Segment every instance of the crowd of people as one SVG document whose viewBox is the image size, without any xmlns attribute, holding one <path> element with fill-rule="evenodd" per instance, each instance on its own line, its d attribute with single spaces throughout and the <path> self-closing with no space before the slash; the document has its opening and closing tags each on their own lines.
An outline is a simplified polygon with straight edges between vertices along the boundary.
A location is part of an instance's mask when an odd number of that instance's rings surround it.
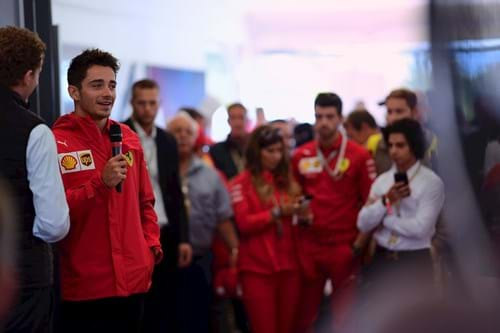
<svg viewBox="0 0 500 333">
<path fill-rule="evenodd" d="M 381 130 L 368 110 L 356 110 L 345 116 L 341 97 L 332 92 L 320 93 L 310 105 L 316 122 L 294 126 L 282 119 L 260 125 L 248 133 L 247 109 L 239 102 L 226 107 L 231 131 L 225 141 L 214 144 L 204 131 L 204 116 L 192 108 L 182 109 L 170 119 L 164 130 L 153 123 L 161 105 L 159 84 L 147 78 L 134 83 L 131 89 L 132 116 L 123 123 L 109 119 L 116 95 L 118 60 L 105 50 L 89 49 L 73 58 L 67 72 L 68 92 L 74 103 L 74 111 L 59 118 L 51 129 L 29 109 L 28 99 L 37 86 L 46 48 L 36 34 L 22 28 L 0 28 L 0 122 L 2 142 L 0 170 L 14 203 L 16 263 L 0 261 L 0 288 L 3 296 L 17 283 L 17 294 L 0 300 L 0 320 L 6 332 L 234 332 L 273 333 L 342 332 L 354 327 L 358 316 L 373 306 L 370 295 L 393 278 L 406 288 L 436 288 L 436 275 L 446 234 L 440 214 L 445 200 L 443 183 L 436 172 L 437 137 L 422 124 L 417 94 L 407 88 L 390 91 L 383 103 L 387 109 L 387 126 Z M 330 300 L 325 300 L 325 285 L 331 283 Z M 4 246 L 4 229 L 0 224 L 0 247 Z M 320 313 L 332 319 L 320 323 Z M 0 218 L 5 221 L 3 199 Z M 6 274 L 15 269 L 17 278 Z"/>
</svg>

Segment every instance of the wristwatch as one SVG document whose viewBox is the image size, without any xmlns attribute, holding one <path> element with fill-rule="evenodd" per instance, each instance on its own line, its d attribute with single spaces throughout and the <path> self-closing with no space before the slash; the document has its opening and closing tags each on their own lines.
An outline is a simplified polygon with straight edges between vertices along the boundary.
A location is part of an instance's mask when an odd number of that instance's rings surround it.
<svg viewBox="0 0 500 333">
<path fill-rule="evenodd" d="M 275 219 L 276 219 L 280 218 L 282 214 L 281 209 L 279 206 L 274 206 L 271 210 L 272 217 Z"/>
</svg>

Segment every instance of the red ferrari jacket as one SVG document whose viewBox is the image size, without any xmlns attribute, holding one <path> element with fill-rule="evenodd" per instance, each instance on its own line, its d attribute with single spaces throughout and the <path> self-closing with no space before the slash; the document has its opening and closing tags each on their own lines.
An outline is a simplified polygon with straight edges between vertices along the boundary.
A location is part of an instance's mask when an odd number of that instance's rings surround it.
<svg viewBox="0 0 500 333">
<path fill-rule="evenodd" d="M 252 182 L 250 172 L 246 170 L 231 181 L 230 187 L 235 219 L 240 235 L 239 259 L 238 263 L 240 271 L 249 271 L 268 274 L 284 270 L 298 269 L 295 245 L 293 237 L 293 229 L 291 217 L 282 218 L 283 231 L 282 235 L 278 236 L 276 225 L 271 219 L 271 210 L 274 205 L 272 199 L 265 203 L 260 199 Z M 274 195 L 277 202 L 290 200 L 287 194 L 275 190 Z M 273 184 L 273 176 L 268 172 L 264 172 L 263 177 L 268 184 Z"/>
<path fill-rule="evenodd" d="M 358 232 L 356 225 L 357 216 L 360 209 L 367 199 L 372 183 L 376 176 L 375 164 L 368 151 L 361 146 L 349 140 L 347 144 L 343 163 L 341 165 L 341 175 L 334 179 L 322 165 L 317 152 L 318 146 L 317 141 L 312 141 L 301 146 L 294 154 L 292 158 L 292 165 L 295 177 L 302 187 L 303 191 L 312 196 L 311 207 L 313 215 L 313 221 L 311 226 L 301 229 L 298 234 L 306 237 L 311 236 L 314 242 L 326 243 L 347 242 L 353 242 Z M 327 157 L 339 150 L 342 139 L 340 135 L 332 147 L 327 151 L 323 151 L 323 156 Z M 327 163 L 334 170 L 338 158 L 338 154 Z"/>
<path fill-rule="evenodd" d="M 122 184 L 122 193 L 107 187 L 102 180 L 101 172 L 105 164 L 111 157 L 111 143 L 109 137 L 109 126 L 113 121 L 109 120 L 105 129 L 102 133 L 90 117 L 79 117 L 73 113 L 59 118 L 54 125 L 53 131 L 57 141 L 59 164 L 70 212 L 70 230 L 68 235 L 59 245 L 60 253 L 62 296 L 63 300 L 88 300 L 146 292 L 150 286 L 154 260 L 151 248 L 160 246 L 159 237 L 159 228 L 154 210 L 154 196 L 139 139 L 136 134 L 125 125 L 121 124 L 123 139 L 122 153 L 126 156 L 128 166 L 127 177 Z"/>
</svg>

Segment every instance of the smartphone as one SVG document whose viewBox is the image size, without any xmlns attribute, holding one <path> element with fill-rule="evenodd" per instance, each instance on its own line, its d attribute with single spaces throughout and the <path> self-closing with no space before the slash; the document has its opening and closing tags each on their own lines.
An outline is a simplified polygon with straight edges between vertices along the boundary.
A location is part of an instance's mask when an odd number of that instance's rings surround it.
<svg viewBox="0 0 500 333">
<path fill-rule="evenodd" d="M 301 218 L 296 214 L 294 214 L 292 221 L 293 226 L 294 225 L 298 225 L 305 226 L 311 225 L 312 221 L 312 216 L 308 218 Z M 300 209 L 308 209 L 312 199 L 312 195 L 304 195 L 299 201 Z"/>
<path fill-rule="evenodd" d="M 408 185 L 408 177 L 406 173 L 402 172 L 397 172 L 399 173 L 395 173 L 394 176 L 395 183 L 401 182 L 405 184 L 406 185 Z"/>
<path fill-rule="evenodd" d="M 299 201 L 300 206 L 304 208 L 305 208 L 310 205 L 311 199 L 312 201 L 312 196 L 310 195 L 304 195 Z"/>
</svg>

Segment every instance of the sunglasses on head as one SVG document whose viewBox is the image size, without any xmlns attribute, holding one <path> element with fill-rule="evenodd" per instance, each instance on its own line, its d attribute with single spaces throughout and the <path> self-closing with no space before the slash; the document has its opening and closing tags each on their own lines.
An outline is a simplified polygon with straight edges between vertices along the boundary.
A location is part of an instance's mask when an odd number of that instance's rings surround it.
<svg viewBox="0 0 500 333">
<path fill-rule="evenodd" d="M 261 132 L 258 139 L 259 146 L 262 148 L 278 142 L 282 142 L 283 138 L 280 130 L 276 128 L 267 128 Z"/>
</svg>

